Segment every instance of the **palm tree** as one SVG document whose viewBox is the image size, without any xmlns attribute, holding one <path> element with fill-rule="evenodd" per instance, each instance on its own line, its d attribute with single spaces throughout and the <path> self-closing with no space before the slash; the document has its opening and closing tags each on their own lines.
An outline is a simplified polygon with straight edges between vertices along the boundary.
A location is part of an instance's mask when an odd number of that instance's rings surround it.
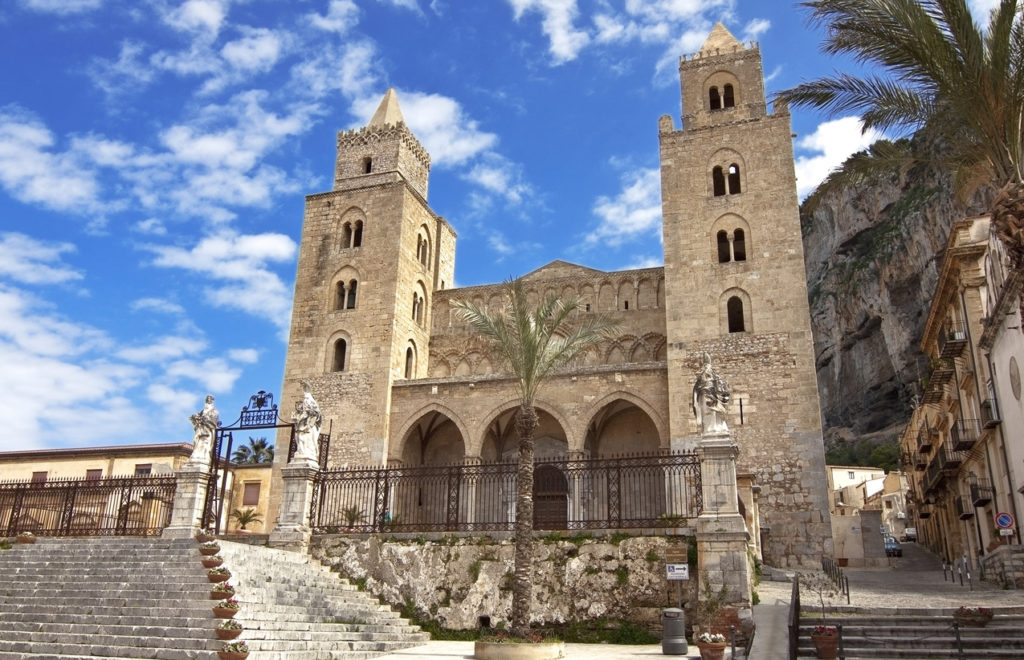
<svg viewBox="0 0 1024 660">
<path fill-rule="evenodd" d="M 811 10 L 812 22 L 828 28 L 823 48 L 826 53 L 850 55 L 859 63 L 876 67 L 878 72 L 861 76 L 842 74 L 807 82 L 777 95 L 779 101 L 823 109 L 835 114 L 852 111 L 860 113 L 866 129 L 915 129 L 924 127 L 946 146 L 941 157 L 929 155 L 923 158 L 953 168 L 959 192 L 963 198 L 985 185 L 998 190 L 991 207 L 993 229 L 1005 244 L 1014 267 L 1024 269 L 1024 145 L 1022 141 L 1022 111 L 1024 107 L 1024 30 L 1017 0 L 1003 0 L 990 14 L 986 30 L 975 24 L 965 0 L 818 0 L 801 3 Z M 894 150 L 890 149 L 879 165 L 892 166 Z M 905 163 L 912 157 L 908 147 L 902 154 Z"/>
<path fill-rule="evenodd" d="M 246 530 L 248 524 L 262 523 L 262 517 L 254 508 L 246 508 L 244 509 L 236 509 L 232 511 L 231 516 L 236 522 L 241 530 Z"/>
<path fill-rule="evenodd" d="M 272 463 L 274 458 L 274 446 L 268 443 L 266 438 L 255 439 L 250 436 L 248 445 L 241 445 L 232 453 L 232 460 L 238 464 L 261 464 Z"/>
<path fill-rule="evenodd" d="M 540 385 L 558 369 L 564 366 L 584 351 L 605 339 L 614 324 L 605 317 L 589 314 L 577 314 L 582 304 L 578 298 L 563 299 L 549 297 L 531 306 L 521 278 L 505 282 L 505 304 L 501 309 L 493 310 L 465 301 L 452 301 L 458 316 L 487 339 L 497 354 L 514 375 L 518 389 L 519 405 L 516 414 L 516 427 L 519 437 L 515 526 L 515 558 L 511 631 L 522 638 L 530 633 L 532 560 L 534 433 L 539 423 L 534 404 Z"/>
</svg>

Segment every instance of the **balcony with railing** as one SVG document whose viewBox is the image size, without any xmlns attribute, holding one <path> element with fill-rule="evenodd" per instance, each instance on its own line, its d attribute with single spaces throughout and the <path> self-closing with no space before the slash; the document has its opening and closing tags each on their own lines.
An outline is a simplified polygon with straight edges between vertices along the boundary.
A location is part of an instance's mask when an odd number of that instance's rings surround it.
<svg viewBox="0 0 1024 660">
<path fill-rule="evenodd" d="M 931 517 L 932 513 L 932 505 L 925 503 L 923 503 L 919 506 L 917 515 L 918 519 L 927 519 Z"/>
<path fill-rule="evenodd" d="M 981 404 L 981 420 L 982 426 L 986 429 L 992 428 L 1000 424 L 1001 420 L 995 399 L 986 399 Z"/>
<path fill-rule="evenodd" d="M 956 497 L 955 503 L 956 512 L 960 520 L 965 520 L 973 518 L 975 514 L 974 507 L 969 498 L 961 495 Z"/>
<path fill-rule="evenodd" d="M 994 491 L 990 483 L 987 479 L 974 479 L 970 485 L 970 494 L 973 505 L 977 508 L 983 507 L 991 502 L 994 495 Z"/>
<path fill-rule="evenodd" d="M 925 470 L 927 466 L 927 461 L 924 455 L 919 452 L 912 452 L 911 458 L 914 470 L 920 472 Z"/>
<path fill-rule="evenodd" d="M 939 456 L 935 456 L 930 462 L 927 467 L 923 483 L 924 483 L 926 494 L 935 493 L 944 483 L 946 476 L 941 467 Z"/>
<path fill-rule="evenodd" d="M 944 358 L 952 358 L 959 357 L 962 353 L 967 341 L 966 329 L 964 323 L 947 321 L 940 330 L 938 340 L 938 345 L 940 356 Z"/>
<path fill-rule="evenodd" d="M 950 427 L 950 438 L 952 445 L 952 449 L 956 451 L 970 451 L 980 438 L 981 428 L 978 420 L 974 419 L 959 419 Z"/>
<path fill-rule="evenodd" d="M 932 450 L 933 435 L 932 431 L 927 425 L 923 423 L 920 428 L 917 435 L 917 448 L 920 453 L 926 454 Z"/>
<path fill-rule="evenodd" d="M 963 463 L 966 459 L 966 452 L 961 450 L 956 450 L 952 448 L 947 444 L 940 448 L 932 462 L 933 465 L 938 464 L 941 471 L 947 475 L 955 475 Z"/>
</svg>

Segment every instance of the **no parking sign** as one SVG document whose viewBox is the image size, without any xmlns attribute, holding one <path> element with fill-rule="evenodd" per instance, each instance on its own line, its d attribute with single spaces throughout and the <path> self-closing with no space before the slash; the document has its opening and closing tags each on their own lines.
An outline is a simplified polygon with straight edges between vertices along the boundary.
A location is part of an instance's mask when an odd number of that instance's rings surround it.
<svg viewBox="0 0 1024 660">
<path fill-rule="evenodd" d="M 1000 529 L 1000 536 L 1010 536 L 1015 523 L 1014 518 L 1009 512 L 1000 512 L 996 514 L 995 519 L 996 526 Z"/>
</svg>

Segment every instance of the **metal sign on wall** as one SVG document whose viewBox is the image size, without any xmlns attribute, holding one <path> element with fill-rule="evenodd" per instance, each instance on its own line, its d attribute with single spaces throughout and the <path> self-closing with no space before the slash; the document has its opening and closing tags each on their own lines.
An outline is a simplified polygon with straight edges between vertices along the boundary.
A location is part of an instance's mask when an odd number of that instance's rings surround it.
<svg viewBox="0 0 1024 660">
<path fill-rule="evenodd" d="M 685 563 L 668 563 L 666 565 L 667 579 L 671 581 L 689 580 L 689 565 Z"/>
</svg>

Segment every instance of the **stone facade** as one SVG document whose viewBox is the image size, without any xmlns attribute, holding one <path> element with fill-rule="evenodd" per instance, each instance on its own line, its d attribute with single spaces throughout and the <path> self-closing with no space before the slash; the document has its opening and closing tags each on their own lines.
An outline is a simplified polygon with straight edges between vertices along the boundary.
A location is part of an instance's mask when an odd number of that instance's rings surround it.
<svg viewBox="0 0 1024 660">
<path fill-rule="evenodd" d="M 760 487 L 760 519 L 746 531 L 760 531 L 766 563 L 810 567 L 831 550 L 823 455 L 788 112 L 766 113 L 759 49 L 741 44 L 719 24 L 700 53 L 680 63 L 684 114 L 682 131 L 667 116 L 660 119 L 665 267 L 609 272 L 557 261 L 524 276 L 530 296 L 580 295 L 586 312 L 607 314 L 619 320 L 618 336 L 554 377 L 539 393 L 538 455 L 608 456 L 622 453 L 696 449 L 699 434 L 691 411 L 690 392 L 701 352 L 709 351 L 719 372 L 733 385 L 734 402 L 726 421 L 739 448 L 739 469 Z M 367 128 L 339 135 L 334 191 L 307 197 L 282 401 L 300 398 L 299 379 L 309 380 L 331 435 L 330 467 L 389 464 L 428 465 L 513 458 L 516 446 L 512 418 L 518 402 L 515 386 L 483 342 L 451 313 L 450 300 L 468 299 L 489 305 L 501 305 L 500 284 L 453 289 L 455 232 L 426 205 L 429 158 L 405 126 L 393 92 L 389 91 Z M 277 475 L 286 452 L 278 452 Z M 708 90 L 716 88 L 718 108 Z"/>
</svg>

